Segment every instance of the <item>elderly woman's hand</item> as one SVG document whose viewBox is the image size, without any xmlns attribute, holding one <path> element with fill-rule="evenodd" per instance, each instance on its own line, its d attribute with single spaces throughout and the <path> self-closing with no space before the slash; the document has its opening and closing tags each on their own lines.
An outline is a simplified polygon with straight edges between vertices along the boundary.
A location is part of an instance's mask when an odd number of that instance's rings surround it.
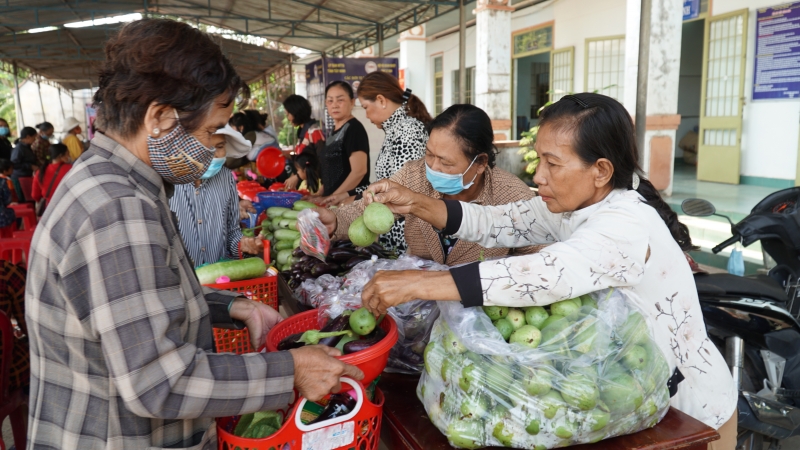
<svg viewBox="0 0 800 450">
<path fill-rule="evenodd" d="M 341 391 L 340 378 L 344 376 L 359 380 L 363 379 L 364 375 L 358 367 L 344 363 L 334 357 L 341 356 L 341 352 L 337 349 L 322 345 L 314 345 L 290 350 L 294 363 L 294 385 L 300 395 L 311 401 L 318 401 L 330 393 L 337 393 Z"/>
<path fill-rule="evenodd" d="M 249 219 L 249 213 L 256 213 L 257 211 L 250 200 L 241 199 L 239 203 L 240 220 L 245 220 Z"/>
<path fill-rule="evenodd" d="M 346 192 L 341 192 L 343 193 L 333 194 L 329 196 L 325 197 L 320 200 L 320 203 L 325 206 L 338 206 L 344 202 L 350 195 Z"/>
<path fill-rule="evenodd" d="M 391 211 L 397 214 L 406 214 L 413 213 L 412 210 L 416 200 L 417 202 L 421 196 L 427 199 L 430 198 L 410 190 L 402 185 L 386 179 L 371 184 L 363 194 L 364 205 L 368 205 L 374 201 L 382 203 L 389 207 Z"/>
<path fill-rule="evenodd" d="M 263 253 L 264 248 L 262 239 L 255 237 L 242 237 L 240 241 L 241 249 L 242 252 L 247 254 L 258 255 Z"/>
<path fill-rule="evenodd" d="M 388 308 L 402 304 L 416 299 L 433 300 L 460 300 L 460 296 L 451 274 L 447 271 L 437 272 L 429 272 L 414 270 L 408 271 L 378 271 L 370 282 L 366 284 L 362 292 L 362 305 L 376 315 L 385 314 Z"/>
</svg>

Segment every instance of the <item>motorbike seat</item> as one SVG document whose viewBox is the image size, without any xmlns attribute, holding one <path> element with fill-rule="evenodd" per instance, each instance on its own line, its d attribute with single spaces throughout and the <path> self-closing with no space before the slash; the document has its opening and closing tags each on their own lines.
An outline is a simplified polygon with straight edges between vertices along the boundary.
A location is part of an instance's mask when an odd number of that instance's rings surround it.
<svg viewBox="0 0 800 450">
<path fill-rule="evenodd" d="M 695 274 L 695 280 L 699 296 L 740 296 L 764 299 L 768 299 L 779 302 L 787 302 L 789 299 L 783 287 L 779 285 L 777 281 L 766 275 L 761 275 L 742 277 L 725 273 L 720 274 Z"/>
</svg>

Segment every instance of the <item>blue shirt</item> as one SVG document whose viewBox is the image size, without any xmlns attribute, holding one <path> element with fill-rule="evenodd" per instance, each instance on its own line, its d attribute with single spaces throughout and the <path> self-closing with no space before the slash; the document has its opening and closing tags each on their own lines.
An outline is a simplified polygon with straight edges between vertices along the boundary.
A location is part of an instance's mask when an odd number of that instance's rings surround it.
<svg viewBox="0 0 800 450">
<path fill-rule="evenodd" d="M 236 189 L 236 183 L 230 170 L 223 167 L 218 174 L 207 180 L 203 180 L 199 186 L 192 184 L 175 185 L 174 193 L 169 202 L 170 209 L 177 215 L 178 227 L 188 254 L 196 266 L 217 262 L 224 258 L 238 258 L 238 244 L 242 237 L 239 212 L 239 201 Z"/>
</svg>

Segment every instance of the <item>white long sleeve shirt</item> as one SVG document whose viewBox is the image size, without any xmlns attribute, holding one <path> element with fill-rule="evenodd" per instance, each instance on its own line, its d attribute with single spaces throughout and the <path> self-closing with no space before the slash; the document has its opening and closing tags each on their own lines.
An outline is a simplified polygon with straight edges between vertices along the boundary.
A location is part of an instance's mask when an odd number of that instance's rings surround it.
<svg viewBox="0 0 800 450">
<path fill-rule="evenodd" d="M 571 213 L 552 214 L 540 197 L 501 206 L 484 206 L 460 202 L 462 219 L 455 236 L 488 247 L 517 247 L 545 244 L 552 244 L 538 253 L 483 262 L 478 265 L 482 304 L 521 307 L 549 304 L 610 287 L 632 291 L 641 303 L 638 307 L 650 315 L 655 339 L 670 365 L 671 372 L 677 366 L 685 377 L 671 401 L 672 406 L 714 428 L 719 428 L 732 416 L 737 404 L 738 394 L 725 360 L 707 336 L 693 276 L 683 253 L 659 215 L 636 191 L 615 190 L 599 203 Z M 453 270 L 465 305 L 479 303 L 480 299 L 464 299 L 464 293 L 477 292 L 478 277 L 457 276 L 458 270 L 475 271 L 474 266 Z M 448 219 L 448 231 L 458 226 Z"/>
</svg>

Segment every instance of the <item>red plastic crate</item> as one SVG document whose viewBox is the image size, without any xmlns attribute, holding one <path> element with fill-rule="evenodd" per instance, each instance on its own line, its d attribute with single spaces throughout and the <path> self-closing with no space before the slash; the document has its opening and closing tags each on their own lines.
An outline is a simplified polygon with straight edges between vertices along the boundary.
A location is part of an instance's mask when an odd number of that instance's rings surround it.
<svg viewBox="0 0 800 450">
<path fill-rule="evenodd" d="M 349 384 L 357 391 L 359 398 L 355 410 L 348 415 L 318 424 L 303 425 L 299 418 L 306 400 L 302 398 L 289 408 L 289 413 L 284 415 L 286 419 L 280 430 L 271 436 L 261 439 L 251 439 L 234 436 L 232 432 L 240 417 L 217 418 L 218 450 L 297 450 L 322 447 L 313 443 L 321 441 L 331 444 L 330 439 L 339 438 L 342 445 L 334 447 L 327 445 L 323 448 L 338 450 L 354 449 L 359 450 L 376 450 L 379 446 L 384 397 L 380 389 L 375 389 L 374 403 L 368 400 L 363 385 L 348 378 L 342 378 L 342 384 Z"/>
<path fill-rule="evenodd" d="M 277 287 L 277 275 L 269 275 L 247 280 L 224 283 L 205 285 L 213 289 L 226 290 L 241 293 L 252 300 L 260 302 L 272 307 L 277 311 L 279 307 Z M 233 330 L 214 328 L 214 336 L 217 353 L 232 353 L 241 354 L 255 351 L 250 343 L 249 333 L 247 329 L 239 330 Z M 269 265 L 269 241 L 264 241 L 265 264 Z"/>
</svg>

